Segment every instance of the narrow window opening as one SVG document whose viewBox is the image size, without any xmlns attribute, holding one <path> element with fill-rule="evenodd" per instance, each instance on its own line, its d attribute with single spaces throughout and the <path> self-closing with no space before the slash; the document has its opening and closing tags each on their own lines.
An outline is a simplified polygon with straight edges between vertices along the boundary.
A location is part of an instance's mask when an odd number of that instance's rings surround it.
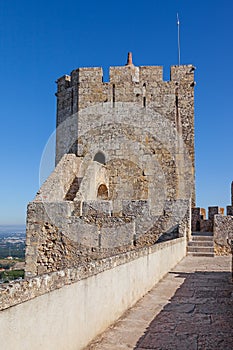
<svg viewBox="0 0 233 350">
<path fill-rule="evenodd" d="M 143 97 L 143 107 L 146 107 L 146 97 Z"/>
<path fill-rule="evenodd" d="M 93 160 L 104 165 L 106 163 L 105 156 L 102 152 L 97 152 L 95 155 Z"/>
<path fill-rule="evenodd" d="M 176 89 L 175 96 L 175 104 L 178 109 L 178 101 L 179 103 L 178 96 L 178 89 Z"/>
<path fill-rule="evenodd" d="M 143 87 L 142 91 L 143 89 L 143 107 L 146 107 L 146 85 L 144 82 Z"/>
<path fill-rule="evenodd" d="M 113 92 L 113 107 L 115 107 L 115 84 L 113 84 L 113 88 L 111 89 L 113 89 L 112 94 Z"/>
</svg>

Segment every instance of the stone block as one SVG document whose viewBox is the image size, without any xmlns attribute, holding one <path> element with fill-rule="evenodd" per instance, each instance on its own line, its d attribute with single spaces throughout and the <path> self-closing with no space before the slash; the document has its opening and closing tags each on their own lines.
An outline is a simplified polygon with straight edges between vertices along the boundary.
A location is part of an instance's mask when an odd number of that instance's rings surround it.
<svg viewBox="0 0 233 350">
<path fill-rule="evenodd" d="M 152 83 L 160 81 L 162 82 L 163 80 L 163 67 L 161 66 L 141 66 L 140 69 L 140 80 L 146 83 L 148 83 L 148 82 Z"/>
<path fill-rule="evenodd" d="M 227 206 L 227 215 L 233 216 L 233 206 Z"/>
<path fill-rule="evenodd" d="M 99 229 L 95 222 L 92 218 L 84 220 L 82 218 L 73 216 L 67 223 L 63 228 L 64 232 L 66 232 L 66 236 L 72 241 L 82 245 L 83 247 L 90 248 L 95 247 L 95 248 L 99 247 Z"/>
<path fill-rule="evenodd" d="M 99 200 L 93 201 L 89 200 L 91 201 L 84 201 L 82 205 L 82 216 L 89 216 L 91 215 L 100 217 L 111 216 L 112 210 L 113 210 L 111 201 L 103 201 Z"/>
<path fill-rule="evenodd" d="M 213 221 L 214 217 L 214 215 L 224 215 L 224 208 L 223 208 L 216 206 L 211 206 L 213 207 L 209 207 L 208 210 L 208 219 Z"/>
<path fill-rule="evenodd" d="M 126 217 L 128 217 L 133 216 L 133 217 L 149 215 L 149 205 L 147 200 L 123 200 L 122 203 L 123 208 L 122 211 L 122 215 Z"/>
<path fill-rule="evenodd" d="M 218 247 L 225 248 L 229 255 L 231 251 L 230 246 L 230 241 L 233 240 L 233 216 L 229 216 L 215 215 L 214 220 L 214 241 L 216 246 Z"/>
<path fill-rule="evenodd" d="M 213 221 L 211 220 L 201 220 L 200 223 L 200 231 L 203 232 L 213 232 Z"/>
<path fill-rule="evenodd" d="M 79 216 L 83 215 L 82 214 L 82 201 L 76 200 L 73 202 L 73 207 L 74 209 L 72 215 Z"/>
<path fill-rule="evenodd" d="M 114 221 L 112 225 L 102 227 L 100 231 L 101 239 L 101 245 L 100 243 L 101 248 L 110 249 L 123 248 L 121 247 L 133 245 L 133 243 L 135 232 L 135 227 L 134 222 L 128 222 L 120 221 L 118 222 Z"/>
</svg>

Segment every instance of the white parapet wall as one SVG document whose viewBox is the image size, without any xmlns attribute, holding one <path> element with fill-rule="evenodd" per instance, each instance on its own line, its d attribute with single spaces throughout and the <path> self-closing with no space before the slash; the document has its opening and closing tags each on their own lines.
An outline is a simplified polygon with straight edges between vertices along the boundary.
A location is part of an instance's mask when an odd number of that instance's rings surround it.
<svg viewBox="0 0 233 350">
<path fill-rule="evenodd" d="M 0 329 L 1 349 L 14 350 L 75 350 L 82 349 L 95 337 L 102 332 L 115 321 L 129 308 L 144 295 L 172 268 L 186 255 L 186 239 L 184 237 L 157 244 L 149 248 L 143 248 L 139 250 L 122 254 L 91 263 L 86 267 L 75 271 L 71 269 L 47 275 L 40 276 L 6 286 L 0 288 Z"/>
</svg>

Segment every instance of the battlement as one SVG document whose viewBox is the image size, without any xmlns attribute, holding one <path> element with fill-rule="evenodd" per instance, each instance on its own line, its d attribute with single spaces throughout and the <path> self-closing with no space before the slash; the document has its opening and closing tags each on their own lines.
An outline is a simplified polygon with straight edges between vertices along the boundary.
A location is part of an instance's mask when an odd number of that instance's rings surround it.
<svg viewBox="0 0 233 350">
<path fill-rule="evenodd" d="M 91 67 L 87 68 L 79 68 L 71 72 L 71 85 L 75 85 L 76 83 L 80 84 L 81 83 L 87 83 L 98 84 L 102 84 L 103 80 L 103 69 L 100 67 Z"/>
<path fill-rule="evenodd" d="M 132 65 L 119 66 L 109 67 L 109 76 L 110 78 L 108 84 L 139 83 L 143 84 L 147 83 L 164 82 L 163 77 L 163 66 L 136 66 Z M 84 67 L 73 70 L 70 75 L 65 75 L 57 80 L 57 92 L 60 92 L 77 84 L 89 84 L 102 85 L 107 83 L 103 83 L 103 71 L 102 67 Z M 194 73 L 195 67 L 191 65 L 184 65 L 180 66 L 171 66 L 170 71 L 170 82 L 188 82 L 192 83 L 194 80 Z"/>
<path fill-rule="evenodd" d="M 62 77 L 58 78 L 56 82 L 57 84 L 58 92 L 60 92 L 71 86 L 70 81 L 71 83 L 71 77 L 68 75 L 63 75 Z"/>
<path fill-rule="evenodd" d="M 194 81 L 194 72 L 196 68 L 192 65 L 182 65 L 178 66 L 171 66 L 170 73 L 170 79 L 171 81 L 180 82 L 190 82 L 190 83 Z"/>
<path fill-rule="evenodd" d="M 210 232 L 214 232 L 214 227 L 216 216 L 220 216 L 223 217 L 224 215 L 224 208 L 222 208 L 218 206 L 212 206 L 208 207 L 208 220 L 206 217 L 206 210 L 203 208 L 198 207 L 194 208 L 192 208 L 192 231 Z M 232 201 L 232 205 L 227 206 L 226 209 L 226 216 L 233 216 L 233 203 Z M 233 199 L 233 181 L 231 184 L 231 199 Z"/>
</svg>

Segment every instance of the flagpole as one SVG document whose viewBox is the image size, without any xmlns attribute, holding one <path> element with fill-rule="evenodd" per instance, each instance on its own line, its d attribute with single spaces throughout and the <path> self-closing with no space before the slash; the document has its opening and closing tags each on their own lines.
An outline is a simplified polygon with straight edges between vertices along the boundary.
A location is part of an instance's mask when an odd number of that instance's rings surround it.
<svg viewBox="0 0 233 350">
<path fill-rule="evenodd" d="M 178 13 L 177 14 L 177 20 L 178 34 L 178 65 L 180 65 L 180 23 Z"/>
</svg>

